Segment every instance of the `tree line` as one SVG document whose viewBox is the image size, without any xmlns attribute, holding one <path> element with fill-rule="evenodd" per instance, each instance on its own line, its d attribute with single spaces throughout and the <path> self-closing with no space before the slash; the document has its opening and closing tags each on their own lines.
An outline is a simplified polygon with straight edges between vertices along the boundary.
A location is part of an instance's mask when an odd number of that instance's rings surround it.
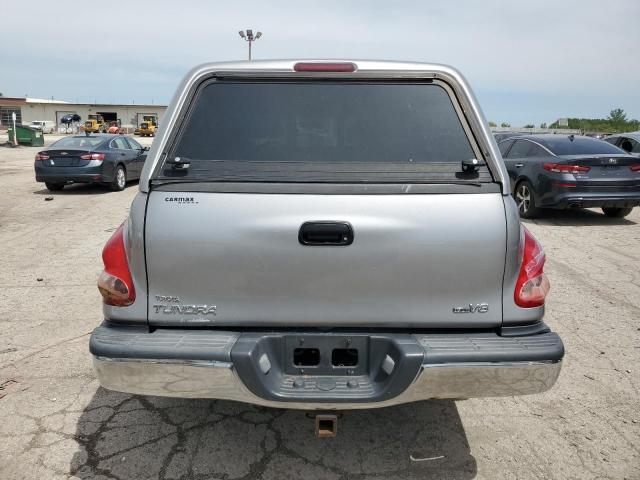
<svg viewBox="0 0 640 480">
<path fill-rule="evenodd" d="M 568 128 L 573 129 L 578 129 L 587 132 L 618 133 L 640 130 L 640 121 L 636 119 L 627 119 L 627 116 L 623 109 L 617 108 L 610 112 L 607 118 L 601 119 L 568 118 Z M 555 121 L 549 128 L 560 128 Z"/>
<path fill-rule="evenodd" d="M 604 119 L 572 118 L 568 118 L 568 126 L 560 126 L 558 122 L 551 123 L 548 127 L 546 123 L 541 123 L 540 128 L 548 128 L 552 129 L 567 128 L 587 132 L 610 133 L 619 133 L 640 130 L 640 121 L 636 119 L 628 119 L 624 110 L 620 108 L 612 109 L 608 116 Z M 508 122 L 502 122 L 500 127 L 512 127 Z M 523 128 L 535 128 L 534 124 L 527 124 Z M 489 127 L 495 127 L 498 125 L 494 122 L 489 122 Z"/>
</svg>

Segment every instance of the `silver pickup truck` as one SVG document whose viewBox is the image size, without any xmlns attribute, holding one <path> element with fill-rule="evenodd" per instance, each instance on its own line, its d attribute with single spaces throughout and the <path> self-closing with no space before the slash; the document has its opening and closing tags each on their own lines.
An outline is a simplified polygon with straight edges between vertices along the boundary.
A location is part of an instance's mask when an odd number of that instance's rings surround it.
<svg viewBox="0 0 640 480">
<path fill-rule="evenodd" d="M 105 245 L 99 288 L 104 298 L 104 321 L 91 335 L 90 348 L 100 382 L 105 388 L 137 394 L 234 400 L 266 406 L 318 410 L 380 407 L 425 399 L 520 395 L 546 391 L 557 381 L 564 352 L 562 340 L 543 323 L 544 301 L 550 285 L 543 271 L 544 249 L 521 224 L 503 161 L 474 96 L 462 75 L 451 67 L 430 64 L 370 61 L 295 61 L 289 60 L 206 64 L 191 71 L 178 88 L 148 156 L 128 219 Z"/>
</svg>

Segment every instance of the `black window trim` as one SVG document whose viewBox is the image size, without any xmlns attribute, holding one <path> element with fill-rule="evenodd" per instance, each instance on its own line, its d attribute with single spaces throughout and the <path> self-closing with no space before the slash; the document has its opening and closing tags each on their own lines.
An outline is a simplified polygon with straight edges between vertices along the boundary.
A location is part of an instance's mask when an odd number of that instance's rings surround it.
<svg viewBox="0 0 640 480">
<path fill-rule="evenodd" d="M 194 83 L 186 96 L 162 151 L 149 178 L 149 190 L 159 186 L 178 183 L 188 183 L 174 178 L 162 178 L 161 173 L 170 154 L 176 147 L 184 130 L 184 126 L 195 107 L 195 99 L 207 85 L 223 80 L 235 83 L 254 83 L 258 82 L 269 83 L 277 82 L 282 83 L 300 82 L 313 83 L 337 82 L 370 84 L 371 83 L 398 84 L 437 84 L 445 90 L 476 158 L 484 160 L 487 164 L 486 169 L 490 179 L 486 184 L 499 183 L 473 130 L 454 89 L 445 80 L 430 78 L 412 78 L 362 77 L 346 79 L 337 77 L 333 78 L 323 78 L 288 76 L 237 76 L 222 72 L 217 72 L 203 77 L 199 82 Z M 350 182 L 323 182 L 330 190 L 332 185 L 350 185 Z M 457 186 L 460 182 L 453 181 L 447 182 L 433 182 L 433 184 Z M 199 180 L 194 183 L 226 183 L 213 180 Z M 245 182 L 256 185 L 270 182 Z M 404 183 L 409 187 L 413 185 L 426 185 L 422 184 Z M 397 183 L 390 180 L 390 184 Z M 473 186 L 474 182 L 467 182 Z"/>
<path fill-rule="evenodd" d="M 167 180 L 154 184 L 153 191 L 176 192 L 211 193 L 283 194 L 341 195 L 396 195 L 453 194 L 501 193 L 500 184 L 496 182 L 476 183 L 427 183 L 421 184 L 387 183 L 381 184 L 371 183 L 367 184 L 347 183 L 290 183 L 244 182 L 236 183 L 232 182 L 200 181 L 174 181 Z"/>
</svg>

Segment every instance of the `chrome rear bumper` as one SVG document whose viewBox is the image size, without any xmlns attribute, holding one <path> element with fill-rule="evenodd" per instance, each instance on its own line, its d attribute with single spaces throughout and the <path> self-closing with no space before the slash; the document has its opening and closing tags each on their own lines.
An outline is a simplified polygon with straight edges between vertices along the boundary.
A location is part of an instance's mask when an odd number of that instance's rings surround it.
<svg viewBox="0 0 640 480">
<path fill-rule="evenodd" d="M 271 407 L 311 410 L 356 409 L 384 407 L 423 400 L 522 395 L 544 392 L 553 386 L 561 370 L 561 361 L 486 364 L 424 365 L 415 380 L 403 393 L 386 401 L 366 403 L 280 402 L 263 399 L 247 389 L 237 375 L 231 363 L 211 361 L 191 361 L 185 362 L 131 359 L 111 359 L 94 356 L 94 365 L 101 384 L 104 388 L 136 394 L 189 398 L 206 398 L 230 400 Z"/>
<path fill-rule="evenodd" d="M 538 393 L 551 389 L 559 375 L 564 349 L 559 337 L 546 329 L 542 333 L 517 337 L 506 337 L 490 332 L 468 334 L 363 334 L 247 333 L 198 330 L 157 330 L 151 333 L 144 327 L 122 327 L 104 324 L 93 332 L 90 344 L 95 368 L 101 385 L 108 389 L 136 394 L 190 398 L 226 399 L 271 407 L 302 409 L 349 409 L 383 407 L 422 400 L 519 395 Z M 324 358 L 347 338 L 361 349 L 360 364 L 348 371 L 341 367 L 320 369 L 295 367 L 288 359 L 290 341 L 318 346 Z M 385 370 L 381 364 L 390 355 L 395 367 Z M 265 355 L 269 358 L 269 369 L 261 370 Z"/>
</svg>

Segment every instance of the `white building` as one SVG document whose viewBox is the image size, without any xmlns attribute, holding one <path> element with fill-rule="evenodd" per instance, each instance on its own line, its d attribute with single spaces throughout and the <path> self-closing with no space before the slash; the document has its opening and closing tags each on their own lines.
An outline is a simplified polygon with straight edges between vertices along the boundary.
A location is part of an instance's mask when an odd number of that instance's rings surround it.
<svg viewBox="0 0 640 480">
<path fill-rule="evenodd" d="M 82 121 L 87 120 L 90 114 L 101 114 L 106 122 L 118 121 L 123 128 L 137 128 L 142 121 L 143 115 L 156 115 L 161 122 L 166 109 L 166 105 L 131 104 L 97 104 L 73 103 L 57 100 L 15 97 L 0 97 L 0 129 L 7 129 L 11 124 L 11 114 L 16 112 L 17 123 L 28 124 L 33 121 L 53 121 L 61 128 L 60 119 L 65 115 L 74 113 L 80 115 Z"/>
</svg>

